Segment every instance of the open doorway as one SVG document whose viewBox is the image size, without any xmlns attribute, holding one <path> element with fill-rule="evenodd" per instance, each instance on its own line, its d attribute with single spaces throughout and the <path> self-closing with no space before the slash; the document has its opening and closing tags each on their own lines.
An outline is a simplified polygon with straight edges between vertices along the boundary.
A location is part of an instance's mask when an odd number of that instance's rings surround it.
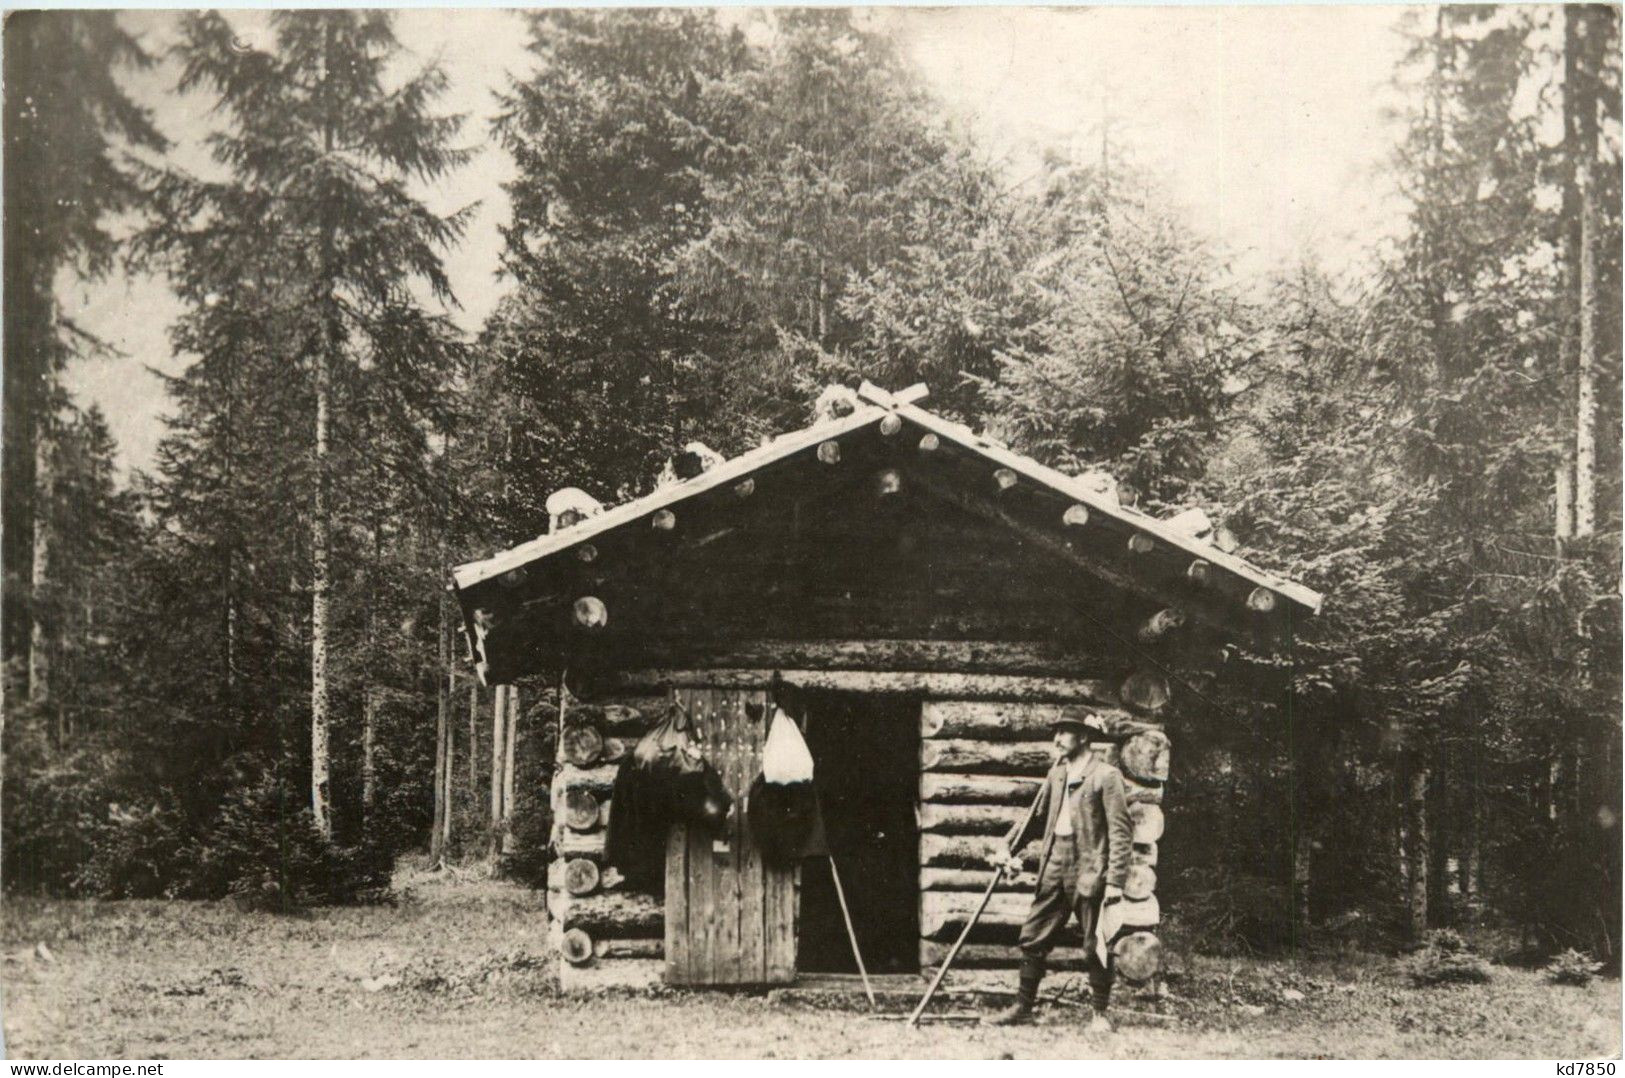
<svg viewBox="0 0 1625 1078">
<path fill-rule="evenodd" d="M 815 762 L 815 776 L 831 851 L 835 857 L 866 966 L 873 973 L 907 973 L 919 970 L 917 791 L 918 787 L 920 703 L 916 698 L 809 690 L 802 695 L 805 735 Z M 797 970 L 804 972 L 857 972 L 828 863 L 810 859 L 802 868 Z"/>
</svg>

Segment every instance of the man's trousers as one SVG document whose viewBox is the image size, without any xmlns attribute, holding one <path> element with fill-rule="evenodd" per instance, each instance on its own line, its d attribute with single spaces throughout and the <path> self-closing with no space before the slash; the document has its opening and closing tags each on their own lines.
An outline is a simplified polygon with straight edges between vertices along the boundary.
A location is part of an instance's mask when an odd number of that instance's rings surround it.
<svg viewBox="0 0 1625 1078">
<path fill-rule="evenodd" d="M 1085 967 L 1091 990 L 1091 1000 L 1096 1010 L 1106 1010 L 1115 973 L 1109 963 L 1102 963 L 1097 956 L 1094 935 L 1103 897 L 1080 897 L 1076 891 L 1078 861 L 1075 841 L 1072 837 L 1056 835 L 1053 841 L 1050 856 L 1039 879 L 1033 903 L 1020 932 L 1018 945 L 1027 963 L 1041 971 L 1049 953 L 1057 944 L 1069 921 L 1076 915 L 1087 955 Z"/>
</svg>

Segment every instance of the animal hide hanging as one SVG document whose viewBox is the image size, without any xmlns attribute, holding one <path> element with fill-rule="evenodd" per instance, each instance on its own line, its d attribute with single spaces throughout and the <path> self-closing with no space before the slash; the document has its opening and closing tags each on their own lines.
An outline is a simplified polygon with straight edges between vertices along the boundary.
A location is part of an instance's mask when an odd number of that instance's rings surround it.
<svg viewBox="0 0 1625 1078">
<path fill-rule="evenodd" d="M 815 785 L 812 757 L 798 728 L 783 710 L 776 708 L 764 747 L 762 771 L 751 784 L 746 803 L 747 824 L 765 863 L 784 867 L 807 857 L 828 855 L 829 850 Z"/>
</svg>

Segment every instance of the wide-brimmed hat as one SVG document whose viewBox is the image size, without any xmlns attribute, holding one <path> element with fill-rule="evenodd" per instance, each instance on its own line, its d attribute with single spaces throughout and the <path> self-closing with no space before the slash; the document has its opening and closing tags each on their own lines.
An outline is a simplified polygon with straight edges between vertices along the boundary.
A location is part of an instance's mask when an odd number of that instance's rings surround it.
<svg viewBox="0 0 1625 1078">
<path fill-rule="evenodd" d="M 1099 717 L 1091 713 L 1065 713 L 1050 724 L 1051 732 L 1066 729 L 1085 735 L 1104 735 L 1106 731 Z"/>
</svg>

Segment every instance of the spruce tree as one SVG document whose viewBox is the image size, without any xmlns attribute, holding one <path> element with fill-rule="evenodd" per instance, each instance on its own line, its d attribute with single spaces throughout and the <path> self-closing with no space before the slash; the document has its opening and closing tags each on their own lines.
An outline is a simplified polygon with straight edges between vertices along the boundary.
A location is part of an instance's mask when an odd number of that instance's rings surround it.
<svg viewBox="0 0 1625 1078">
<path fill-rule="evenodd" d="M 114 76 L 118 68 L 145 69 L 152 59 L 109 11 L 36 11 L 9 13 L 4 32 L 4 529 L 4 569 L 7 593 L 4 650 L 8 657 L 29 649 L 29 697 L 41 700 L 49 693 L 53 619 L 50 518 L 54 493 L 52 440 L 62 422 L 72 422 L 58 375 L 71 357 L 101 350 L 98 342 L 62 312 L 52 289 L 60 271 L 67 270 L 87 280 L 102 276 L 113 266 L 119 250 L 109 222 L 114 215 L 140 207 L 145 200 L 138 169 L 125 156 L 129 149 L 160 150 L 166 145 L 146 109 L 133 102 Z M 20 608 L 30 613 L 25 620 L 12 615 Z"/>
<path fill-rule="evenodd" d="M 157 184 L 163 219 L 143 236 L 147 251 L 168 258 L 179 294 L 192 308 L 187 324 L 206 335 L 214 323 L 240 319 L 241 344 L 226 344 L 231 363 L 269 363 L 286 374 L 279 397 L 301 401 L 302 424 L 281 431 L 284 447 L 302 426 L 307 452 L 290 455 L 304 512 L 305 585 L 310 593 L 309 698 L 310 805 L 318 829 L 331 834 L 332 682 L 329 659 L 335 630 L 335 559 L 354 559 L 355 508 L 375 496 L 366 462 L 379 458 L 411 487 L 428 490 L 425 429 L 444 420 L 443 393 L 459 352 L 450 319 L 421 306 L 419 288 L 445 306 L 454 302 L 441 261 L 442 252 L 461 237 L 467 212 L 436 215 L 414 193 L 412 184 L 437 181 L 469 156 L 452 143 L 462 119 L 431 111 L 446 79 L 433 64 L 390 86 L 388 76 L 401 55 L 388 12 L 304 11 L 273 14 L 274 46 L 267 51 L 243 47 L 228 18 L 216 13 L 188 15 L 182 25 L 180 89 L 214 91 L 225 125 L 210 137 L 211 153 L 228 178 L 212 182 L 170 172 Z"/>
<path fill-rule="evenodd" d="M 486 325 L 473 392 L 487 439 L 469 451 L 502 461 L 501 478 L 485 496 L 502 508 L 500 534 L 517 541 L 546 528 L 542 502 L 553 489 L 577 484 L 609 502 L 648 487 L 665 456 L 690 438 L 710 441 L 729 452 L 751 445 L 749 434 L 730 427 L 726 365 L 729 323 L 698 315 L 681 302 L 671 256 L 711 226 L 704 179 L 719 164 L 706 139 L 728 134 L 732 119 L 716 105 L 719 93 L 751 59 L 741 36 L 725 32 L 711 13 L 675 9 L 656 11 L 549 11 L 527 17 L 535 73 L 512 81 L 493 129 L 518 168 L 508 190 L 514 209 L 504 230 L 503 268 L 516 284 Z"/>
</svg>

